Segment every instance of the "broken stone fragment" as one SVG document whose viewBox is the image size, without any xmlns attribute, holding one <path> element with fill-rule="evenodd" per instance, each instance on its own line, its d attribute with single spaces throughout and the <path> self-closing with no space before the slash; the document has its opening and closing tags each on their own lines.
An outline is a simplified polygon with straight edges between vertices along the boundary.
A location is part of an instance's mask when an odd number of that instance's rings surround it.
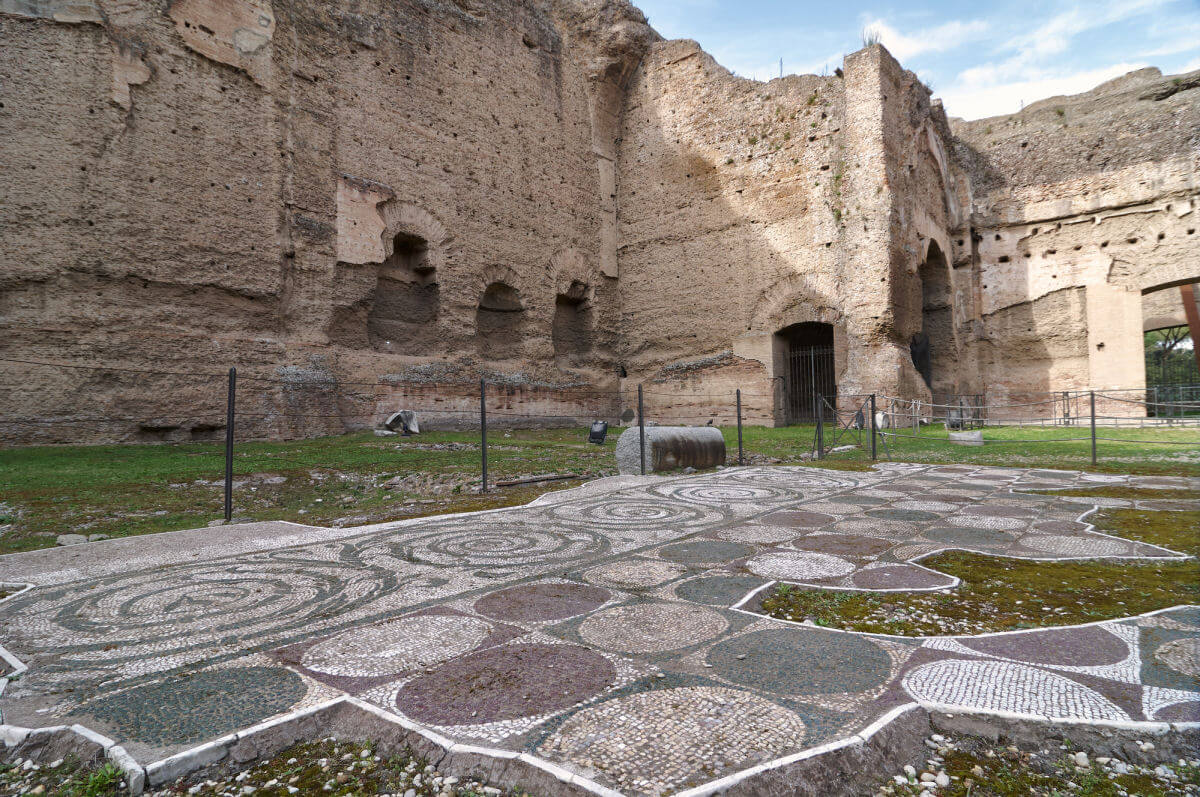
<svg viewBox="0 0 1200 797">
<path fill-rule="evenodd" d="M 60 546 L 74 545 L 88 542 L 88 537 L 81 534 L 62 534 L 57 536 L 56 540 L 56 544 Z"/>
</svg>

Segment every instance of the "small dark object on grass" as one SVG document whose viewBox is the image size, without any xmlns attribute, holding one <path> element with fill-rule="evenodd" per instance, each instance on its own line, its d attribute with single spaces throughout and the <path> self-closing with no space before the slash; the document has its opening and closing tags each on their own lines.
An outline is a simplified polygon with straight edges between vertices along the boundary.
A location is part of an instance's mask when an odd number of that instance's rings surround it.
<svg viewBox="0 0 1200 797">
<path fill-rule="evenodd" d="M 588 437 L 588 442 L 603 446 L 606 438 L 608 426 L 607 422 L 603 421 L 596 421 L 591 424 Z"/>
</svg>

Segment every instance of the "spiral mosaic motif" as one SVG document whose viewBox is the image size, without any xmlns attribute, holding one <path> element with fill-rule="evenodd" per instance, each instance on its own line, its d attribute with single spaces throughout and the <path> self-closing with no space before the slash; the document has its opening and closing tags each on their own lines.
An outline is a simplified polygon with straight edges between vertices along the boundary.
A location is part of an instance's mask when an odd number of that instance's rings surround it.
<svg viewBox="0 0 1200 797">
<path fill-rule="evenodd" d="M 719 478 L 724 482 L 746 482 L 758 485 L 769 485 L 792 489 L 814 489 L 824 491 L 839 490 L 859 485 L 861 480 L 851 475 L 802 467 L 773 467 L 769 468 L 741 468 L 721 474 Z"/>
<path fill-rule="evenodd" d="M 505 567 L 533 562 L 566 561 L 603 554 L 609 547 L 609 542 L 603 535 L 583 530 L 560 531 L 513 523 L 501 525 L 481 523 L 477 526 L 440 531 L 405 541 L 418 561 L 441 565 L 465 565 L 473 567 Z"/>
<path fill-rule="evenodd" d="M 230 636 L 240 637 L 252 630 L 259 634 L 304 626 L 306 618 L 340 612 L 378 597 L 392 581 L 370 569 L 337 563 L 260 561 L 182 567 L 165 579 L 161 573 L 143 573 L 103 582 L 88 590 L 61 589 L 39 596 L 33 610 L 82 644 L 142 643 L 151 637 L 159 654 Z M 121 657 L 120 649 L 113 651 L 112 659 Z"/>
<path fill-rule="evenodd" d="M 751 484 L 735 484 L 719 483 L 715 484 L 681 485 L 662 485 L 654 488 L 654 492 L 664 497 L 691 503 L 721 507 L 730 504 L 768 504 L 799 500 L 803 496 L 797 491 Z"/>
<path fill-rule="evenodd" d="M 637 529 L 648 527 L 681 526 L 687 528 L 723 523 L 724 515 L 715 509 L 677 504 L 666 500 L 630 499 L 617 502 L 611 501 L 597 501 L 580 504 L 569 504 L 552 507 L 549 512 L 553 518 L 573 524 L 609 530 L 627 529 Z"/>
</svg>

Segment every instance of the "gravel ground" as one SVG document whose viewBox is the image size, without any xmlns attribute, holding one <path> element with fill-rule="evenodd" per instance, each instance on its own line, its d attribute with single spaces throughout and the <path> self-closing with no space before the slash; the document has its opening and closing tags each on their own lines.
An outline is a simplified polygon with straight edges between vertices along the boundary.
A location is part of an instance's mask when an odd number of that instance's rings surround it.
<svg viewBox="0 0 1200 797">
<path fill-rule="evenodd" d="M 386 757 L 376 753 L 370 743 L 325 741 L 297 745 L 245 771 L 179 781 L 167 787 L 144 792 L 150 797 L 173 797 L 177 795 L 287 797 L 294 795 L 317 795 L 335 797 L 346 795 L 393 795 L 401 797 L 529 797 L 525 791 L 504 790 L 473 781 L 446 776 L 413 755 Z M 0 795 L 62 795 L 66 797 L 98 797 L 127 794 L 120 770 L 110 766 L 80 767 L 77 762 L 59 761 L 42 767 L 21 761 L 0 766 Z"/>
<path fill-rule="evenodd" d="M 1172 763 L 1144 766 L 1105 756 L 1094 756 L 1061 742 L 1036 748 L 1005 746 L 980 737 L 964 736 L 949 737 L 936 734 L 925 740 L 929 756 L 921 767 L 908 765 L 881 784 L 875 793 L 878 797 L 897 795 L 924 797 L 1006 797 L 1013 795 L 1079 795 L 1085 797 L 1165 797 L 1177 795 L 1200 795 L 1200 759 L 1180 759 Z M 1142 752 L 1153 752 L 1153 742 L 1139 742 Z"/>
</svg>

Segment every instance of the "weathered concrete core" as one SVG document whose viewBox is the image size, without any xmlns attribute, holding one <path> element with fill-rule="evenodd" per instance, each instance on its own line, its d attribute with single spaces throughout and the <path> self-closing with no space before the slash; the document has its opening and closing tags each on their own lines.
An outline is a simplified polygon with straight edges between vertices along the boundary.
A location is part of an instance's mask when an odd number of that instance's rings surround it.
<svg viewBox="0 0 1200 797">
<path fill-rule="evenodd" d="M 725 463 L 725 446 L 724 439 L 719 429 L 712 427 L 667 427 L 656 426 L 645 428 L 645 464 L 647 472 L 673 470 L 678 468 L 691 467 L 699 469 L 715 467 Z M 640 445 L 640 428 L 632 427 L 621 434 L 616 447 L 616 457 L 620 474 L 639 474 L 641 466 Z"/>
</svg>

